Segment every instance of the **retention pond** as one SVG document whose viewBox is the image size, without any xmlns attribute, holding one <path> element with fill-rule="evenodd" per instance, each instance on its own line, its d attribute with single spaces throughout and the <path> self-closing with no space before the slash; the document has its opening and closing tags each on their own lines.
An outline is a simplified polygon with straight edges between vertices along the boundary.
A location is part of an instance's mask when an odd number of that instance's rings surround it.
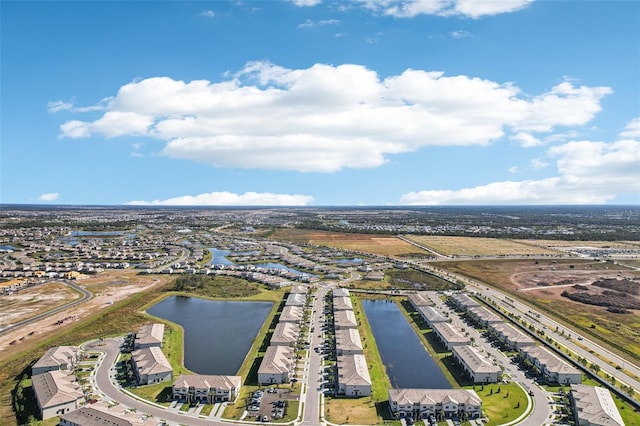
<svg viewBox="0 0 640 426">
<path fill-rule="evenodd" d="M 178 296 L 173 296 L 165 299 L 146 311 L 150 314 L 173 322 L 182 326 L 184 330 L 184 363 L 186 368 L 199 374 L 220 375 L 235 375 L 241 366 L 269 312 L 273 305 L 271 302 L 218 301 Z"/>
<path fill-rule="evenodd" d="M 385 300 L 362 300 L 362 304 L 391 384 L 395 388 L 420 388 L 451 389 L 451 385 L 429 353 L 425 349 L 415 332 L 403 315 L 399 308 L 394 302 Z"/>
</svg>

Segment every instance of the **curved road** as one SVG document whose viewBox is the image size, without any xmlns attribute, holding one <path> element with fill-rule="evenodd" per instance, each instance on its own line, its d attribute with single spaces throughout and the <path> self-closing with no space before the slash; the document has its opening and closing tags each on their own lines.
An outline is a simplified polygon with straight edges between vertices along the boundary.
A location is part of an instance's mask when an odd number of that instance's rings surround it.
<svg viewBox="0 0 640 426">
<path fill-rule="evenodd" d="M 93 341 L 85 345 L 83 349 L 105 353 L 96 370 L 95 383 L 100 393 L 107 398 L 118 402 L 122 406 L 135 409 L 140 412 L 152 415 L 159 420 L 161 419 L 173 424 L 187 424 L 197 426 L 224 425 L 225 423 L 170 411 L 170 410 L 142 402 L 121 391 L 112 378 L 112 374 L 115 373 L 114 364 L 120 352 L 120 346 L 122 339 L 114 338 L 101 341 Z"/>
<path fill-rule="evenodd" d="M 55 282 L 61 282 L 66 285 L 81 293 L 82 297 L 78 299 L 61 306 L 42 313 L 28 319 L 18 322 L 0 330 L 0 335 L 4 334 L 47 317 L 63 311 L 77 305 L 85 302 L 92 298 L 93 294 L 84 288 L 65 280 L 58 280 Z"/>
</svg>

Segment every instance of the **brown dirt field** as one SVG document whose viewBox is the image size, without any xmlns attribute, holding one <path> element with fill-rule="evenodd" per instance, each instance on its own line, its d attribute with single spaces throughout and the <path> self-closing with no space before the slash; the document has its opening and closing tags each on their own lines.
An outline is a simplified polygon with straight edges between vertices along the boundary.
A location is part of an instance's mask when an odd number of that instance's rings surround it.
<svg viewBox="0 0 640 426">
<path fill-rule="evenodd" d="M 279 229 L 271 237 L 300 243 L 306 243 L 337 248 L 357 251 L 379 255 L 405 257 L 418 257 L 423 258 L 432 256 L 429 253 L 395 237 L 389 236 L 383 236 L 376 234 L 364 234 L 311 231 L 292 229 Z"/>
<path fill-rule="evenodd" d="M 109 271 L 77 282 L 75 283 L 86 288 L 95 295 L 92 299 L 64 311 L 45 318 L 0 336 L 0 360 L 4 359 L 12 352 L 10 348 L 20 349 L 26 344 L 35 344 L 41 335 L 46 335 L 55 330 L 64 330 L 72 325 L 76 321 L 105 308 L 111 306 L 111 302 L 115 302 L 123 299 L 130 295 L 144 290 L 157 283 L 162 278 L 147 276 L 139 276 L 131 271 Z M 69 317 L 75 317 L 58 326 L 54 323 Z M 41 309 L 46 309 L 44 302 Z"/>
<path fill-rule="evenodd" d="M 72 289 L 61 283 L 52 282 L 25 289 L 16 293 L 11 294 L 0 297 L 0 326 L 6 326 L 19 321 L 27 319 L 38 314 L 44 310 L 49 310 L 67 303 L 73 300 L 79 299 L 82 296 Z"/>
</svg>

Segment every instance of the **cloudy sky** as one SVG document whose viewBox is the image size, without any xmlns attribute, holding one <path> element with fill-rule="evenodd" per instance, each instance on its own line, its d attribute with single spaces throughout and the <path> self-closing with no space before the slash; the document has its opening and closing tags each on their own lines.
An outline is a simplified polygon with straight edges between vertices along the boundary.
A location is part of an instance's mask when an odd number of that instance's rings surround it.
<svg viewBox="0 0 640 426">
<path fill-rule="evenodd" d="M 430 0 L 328 0 L 238 1 L 43 2 L 1 1 L 1 102 L 0 199 L 1 203 L 201 205 L 499 205 L 548 204 L 640 204 L 640 1 Z"/>
</svg>

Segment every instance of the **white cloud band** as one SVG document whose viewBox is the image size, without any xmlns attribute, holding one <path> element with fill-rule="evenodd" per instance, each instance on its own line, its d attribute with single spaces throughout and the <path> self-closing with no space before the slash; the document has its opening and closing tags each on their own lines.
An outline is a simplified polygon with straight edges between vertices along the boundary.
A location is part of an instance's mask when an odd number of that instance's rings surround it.
<svg viewBox="0 0 640 426">
<path fill-rule="evenodd" d="M 252 62 L 230 79 L 217 83 L 201 80 L 185 82 L 165 77 L 150 78 L 123 85 L 108 104 L 108 111 L 95 121 L 70 120 L 61 126 L 61 136 L 78 138 L 100 135 L 110 138 L 121 136 L 150 136 L 167 142 L 163 155 L 206 163 L 214 166 L 287 170 L 306 172 L 332 172 L 346 168 L 375 167 L 387 162 L 387 155 L 413 151 L 428 145 L 485 145 L 515 131 L 520 139 L 533 132 L 548 132 L 559 126 L 585 125 L 601 109 L 600 99 L 612 91 L 606 87 L 575 86 L 567 81 L 538 96 L 526 99 L 516 86 L 465 76 L 446 76 L 442 73 L 408 69 L 401 74 L 381 79 L 374 71 L 359 65 L 348 64 L 337 66 L 317 64 L 305 69 L 288 69 L 265 62 Z M 534 145 L 536 139 L 532 136 L 527 142 Z"/>
</svg>

